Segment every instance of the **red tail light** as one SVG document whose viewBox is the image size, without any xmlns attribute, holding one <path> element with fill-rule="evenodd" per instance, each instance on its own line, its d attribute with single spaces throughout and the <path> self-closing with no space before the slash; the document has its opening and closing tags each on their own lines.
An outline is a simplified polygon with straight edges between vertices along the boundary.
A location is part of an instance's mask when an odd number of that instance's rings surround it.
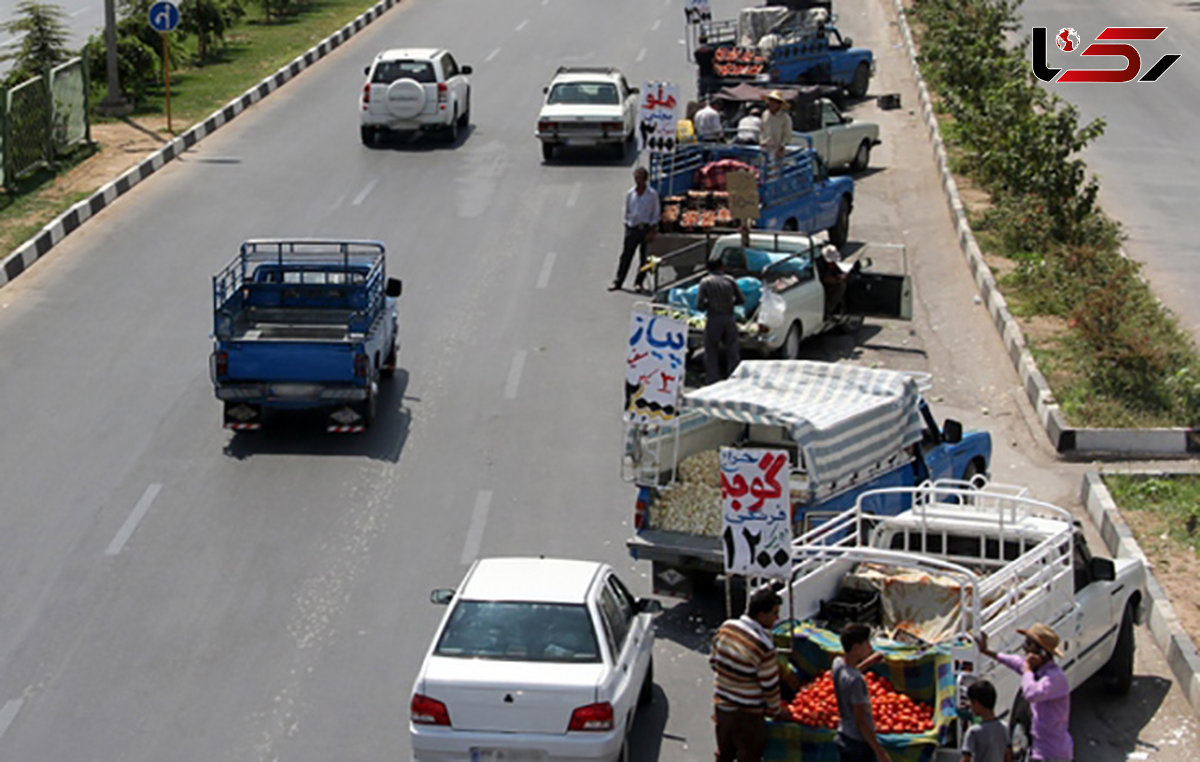
<svg viewBox="0 0 1200 762">
<path fill-rule="evenodd" d="M 439 108 L 445 110 L 448 98 L 448 85 L 445 83 L 438 83 L 437 88 Z"/>
<path fill-rule="evenodd" d="M 411 721 L 415 724 L 450 726 L 450 720 L 447 708 L 443 702 L 420 694 L 414 694 L 410 706 L 410 713 Z"/>
<path fill-rule="evenodd" d="M 354 374 L 356 377 L 365 378 L 367 377 L 370 364 L 368 356 L 365 354 L 359 354 L 355 356 L 354 365 Z"/>
<path fill-rule="evenodd" d="M 613 706 L 607 702 L 602 702 L 579 707 L 573 711 L 567 731 L 603 731 L 612 730 L 614 726 Z"/>
<path fill-rule="evenodd" d="M 539 121 L 538 126 L 539 132 L 551 132 L 557 129 L 557 123 L 553 121 Z"/>
<path fill-rule="evenodd" d="M 643 498 L 639 497 L 635 504 L 634 527 L 636 531 L 645 528 L 648 510 L 648 502 Z"/>
<path fill-rule="evenodd" d="M 215 354 L 214 365 L 215 374 L 219 377 L 227 376 L 228 370 L 228 357 L 227 353 L 222 351 Z"/>
<path fill-rule="evenodd" d="M 363 85 L 362 100 L 362 106 L 363 110 L 367 110 L 370 102 L 370 93 L 371 85 L 369 81 Z"/>
</svg>

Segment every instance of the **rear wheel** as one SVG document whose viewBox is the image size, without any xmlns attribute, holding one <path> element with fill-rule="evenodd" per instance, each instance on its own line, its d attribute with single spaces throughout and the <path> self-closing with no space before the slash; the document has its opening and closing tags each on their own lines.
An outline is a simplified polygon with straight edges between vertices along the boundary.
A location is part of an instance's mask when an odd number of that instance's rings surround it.
<svg viewBox="0 0 1200 762">
<path fill-rule="evenodd" d="M 868 64 L 864 63 L 859 64 L 857 68 L 851 85 L 849 89 L 851 95 L 856 98 L 861 98 L 866 95 L 868 88 L 870 73 Z"/>
<path fill-rule="evenodd" d="M 392 378 L 396 372 L 397 352 L 394 342 L 391 349 L 380 370 L 380 375 L 385 378 Z"/>
<path fill-rule="evenodd" d="M 846 242 L 848 238 L 849 219 L 850 213 L 849 201 L 843 198 L 839 207 L 837 219 L 834 226 L 828 229 L 829 237 L 831 243 L 840 249 Z"/>
<path fill-rule="evenodd" d="M 450 122 L 445 128 L 444 136 L 447 143 L 452 144 L 457 143 L 459 136 L 459 118 L 456 112 L 455 114 Z"/>
<path fill-rule="evenodd" d="M 1106 689 L 1111 693 L 1121 695 L 1127 694 L 1132 685 L 1134 665 L 1134 603 L 1131 599 L 1126 605 L 1119 629 L 1117 640 L 1113 653 L 1103 669 Z"/>
<path fill-rule="evenodd" d="M 360 135 L 363 145 L 371 146 L 374 145 L 377 133 L 373 128 L 365 126 L 360 126 Z"/>
<path fill-rule="evenodd" d="M 795 320 L 789 328 L 783 343 L 778 351 L 778 355 L 781 359 L 794 360 L 798 360 L 800 356 L 800 348 L 803 336 L 801 323 Z"/>
<path fill-rule="evenodd" d="M 555 147 L 553 143 L 543 141 L 542 144 L 542 156 L 544 161 L 548 162 L 552 161 Z"/>
<path fill-rule="evenodd" d="M 794 218 L 790 218 L 783 224 L 783 230 L 786 231 L 793 232 L 798 230 L 798 221 Z"/>
<path fill-rule="evenodd" d="M 857 150 L 851 166 L 852 171 L 863 171 L 868 167 L 870 158 L 871 146 L 869 140 L 863 140 L 860 144 Z"/>
<path fill-rule="evenodd" d="M 645 677 L 639 693 L 638 702 L 639 706 L 645 706 L 651 703 L 653 695 L 653 676 L 654 672 L 653 657 L 649 662 Z"/>
</svg>

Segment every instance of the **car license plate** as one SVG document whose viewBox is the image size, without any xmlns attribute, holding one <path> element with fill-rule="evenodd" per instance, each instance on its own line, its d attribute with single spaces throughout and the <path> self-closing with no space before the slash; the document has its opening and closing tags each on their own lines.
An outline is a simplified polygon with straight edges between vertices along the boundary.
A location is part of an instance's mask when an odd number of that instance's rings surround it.
<svg viewBox="0 0 1200 762">
<path fill-rule="evenodd" d="M 564 141 L 567 146 L 593 146 L 597 144 L 597 140 L 593 138 L 583 138 L 578 137 L 574 138 L 568 138 Z"/>
<path fill-rule="evenodd" d="M 471 755 L 471 762 L 545 762 L 546 756 L 544 751 L 472 747 L 470 751 Z"/>
<path fill-rule="evenodd" d="M 320 386 L 310 384 L 282 383 L 273 385 L 271 389 L 273 395 L 282 398 L 304 398 L 316 396 L 320 390 Z"/>
</svg>

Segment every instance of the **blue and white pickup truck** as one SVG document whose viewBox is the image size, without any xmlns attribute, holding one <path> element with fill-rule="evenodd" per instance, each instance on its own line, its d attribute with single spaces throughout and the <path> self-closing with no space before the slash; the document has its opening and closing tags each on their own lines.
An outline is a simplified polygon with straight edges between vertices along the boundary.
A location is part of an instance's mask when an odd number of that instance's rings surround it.
<svg viewBox="0 0 1200 762">
<path fill-rule="evenodd" d="M 777 360 L 743 360 L 727 380 L 684 393 L 679 419 L 671 426 L 626 423 L 623 477 L 638 487 L 633 519 L 634 533 L 626 544 L 633 559 L 651 561 L 653 592 L 685 598 L 723 573 L 722 506 L 718 452 L 721 447 L 778 449 L 789 452 L 788 485 L 795 537 L 852 507 L 862 493 L 883 488 L 913 487 L 928 480 L 948 480 L 968 487 L 989 474 L 992 440 L 987 431 L 964 431 L 961 423 L 949 419 L 939 425 L 920 391 L 928 376 L 835 363 Z M 892 516 L 911 507 L 908 493 L 898 489 L 878 501 L 875 511 Z"/>
<path fill-rule="evenodd" d="M 328 410 L 327 431 L 334 433 L 364 432 L 374 417 L 379 391 L 379 379 L 395 373 L 398 347 L 398 321 L 395 302 L 402 289 L 400 280 L 386 277 L 384 244 L 374 240 L 257 239 L 243 243 L 236 258 L 213 277 L 214 328 L 210 370 L 217 398 L 224 403 L 224 428 L 242 431 L 261 429 L 266 410 Z"/>
<path fill-rule="evenodd" d="M 662 233 L 704 233 L 723 228 L 731 232 L 735 227 L 715 216 L 713 225 L 709 225 L 703 212 L 713 210 L 698 210 L 697 225 L 692 225 L 687 216 L 689 206 L 709 204 L 720 205 L 715 198 L 699 200 L 691 193 L 709 167 L 719 168 L 722 161 L 731 160 L 747 166 L 757 173 L 760 216 L 754 225 L 757 229 L 795 231 L 811 234 L 828 230 L 830 242 L 840 247 L 847 241 L 854 194 L 854 180 L 846 176 L 830 176 L 818 153 L 806 147 L 791 146 L 781 161 L 773 165 L 766 152 L 756 146 L 704 143 L 680 145 L 673 153 L 652 154 L 649 168 L 650 182 L 660 195 L 663 203 Z"/>
<path fill-rule="evenodd" d="M 837 85 L 854 97 L 861 98 L 866 94 L 875 66 L 872 50 L 853 46 L 852 38 L 844 37 L 823 9 L 796 11 L 776 6 L 742 9 L 737 19 L 714 21 L 702 26 L 701 35 L 714 50 L 711 65 L 707 55 L 697 60 L 702 69 L 712 65 L 712 72 L 700 71 L 701 77 L 709 76 L 722 85 L 735 84 L 740 81 Z"/>
</svg>

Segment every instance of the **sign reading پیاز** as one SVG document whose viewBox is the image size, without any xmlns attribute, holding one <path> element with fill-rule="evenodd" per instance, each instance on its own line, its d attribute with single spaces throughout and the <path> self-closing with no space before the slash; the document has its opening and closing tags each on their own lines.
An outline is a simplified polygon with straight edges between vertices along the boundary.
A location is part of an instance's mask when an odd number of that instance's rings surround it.
<svg viewBox="0 0 1200 762">
<path fill-rule="evenodd" d="M 635 310 L 632 315 L 625 383 L 625 407 L 627 420 L 633 423 L 659 423 L 673 420 L 677 413 L 680 389 L 683 378 L 687 337 L 687 323 L 666 316 L 649 314 Z"/>
<path fill-rule="evenodd" d="M 727 188 L 729 195 L 730 214 L 736 219 L 747 221 L 755 220 L 759 217 L 760 205 L 756 178 L 754 173 L 746 171 L 733 171 L 726 175 Z"/>
<path fill-rule="evenodd" d="M 792 532 L 789 485 L 789 457 L 787 451 L 762 449 L 742 449 L 722 447 L 719 458 L 724 527 L 722 535 L 726 573 L 763 577 L 789 577 L 791 570 L 791 552 Z"/>
<path fill-rule="evenodd" d="M 639 107 L 638 128 L 641 149 L 649 148 L 652 152 L 672 152 L 675 146 L 680 94 L 678 85 L 670 82 L 646 82 L 641 89 L 641 99 Z"/>
</svg>

